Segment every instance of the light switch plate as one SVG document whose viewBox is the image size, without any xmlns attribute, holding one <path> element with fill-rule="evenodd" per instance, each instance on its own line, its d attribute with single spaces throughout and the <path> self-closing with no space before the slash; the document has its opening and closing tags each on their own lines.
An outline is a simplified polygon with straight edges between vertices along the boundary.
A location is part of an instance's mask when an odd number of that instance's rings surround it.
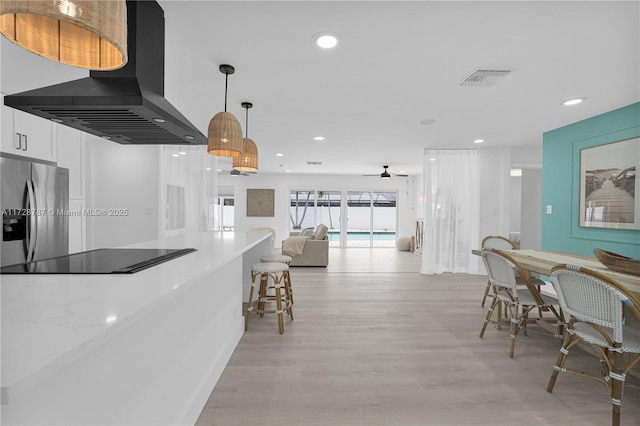
<svg viewBox="0 0 640 426">
<path fill-rule="evenodd" d="M 546 208 L 546 214 L 551 215 L 552 213 L 552 205 L 547 205 Z"/>
</svg>

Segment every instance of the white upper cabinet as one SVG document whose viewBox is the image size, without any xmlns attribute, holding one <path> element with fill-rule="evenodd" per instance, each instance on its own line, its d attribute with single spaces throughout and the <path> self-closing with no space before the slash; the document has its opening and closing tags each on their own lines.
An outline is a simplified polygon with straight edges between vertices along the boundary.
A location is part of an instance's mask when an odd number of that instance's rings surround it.
<svg viewBox="0 0 640 426">
<path fill-rule="evenodd" d="M 8 107 L 4 105 L 4 96 L 3 94 L 1 114 L 2 116 L 1 151 L 30 158 L 43 160 L 53 162 L 57 162 L 57 152 L 56 141 L 54 133 L 54 123 L 50 121 L 28 113 Z"/>
</svg>

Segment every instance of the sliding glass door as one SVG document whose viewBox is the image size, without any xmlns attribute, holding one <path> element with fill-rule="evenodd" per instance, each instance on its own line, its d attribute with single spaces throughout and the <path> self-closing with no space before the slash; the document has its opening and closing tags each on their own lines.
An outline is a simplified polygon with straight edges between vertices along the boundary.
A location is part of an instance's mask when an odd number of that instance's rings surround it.
<svg viewBox="0 0 640 426">
<path fill-rule="evenodd" d="M 341 245 L 340 241 L 341 237 L 340 229 L 341 209 L 341 191 L 317 191 L 316 212 L 316 223 L 324 223 L 328 228 L 329 245 L 333 247 L 340 247 Z"/>
<path fill-rule="evenodd" d="M 300 231 L 306 228 L 312 228 L 323 222 L 329 229 L 328 234 L 330 242 L 330 246 L 340 247 L 341 195 L 341 191 L 328 191 L 314 190 L 304 191 L 292 190 L 290 193 L 290 229 L 294 231 Z"/>
<path fill-rule="evenodd" d="M 347 230 L 346 247 L 372 247 L 372 227 L 371 192 L 355 191 L 347 191 Z"/>
<path fill-rule="evenodd" d="M 346 247 L 395 247 L 397 215 L 396 207 L 397 199 L 397 192 L 358 191 L 347 191 L 347 232 Z"/>
<path fill-rule="evenodd" d="M 290 230 L 297 231 L 314 227 L 321 222 L 329 228 L 328 234 L 331 247 L 395 247 L 397 219 L 397 192 L 365 191 L 333 191 L 311 190 L 290 190 Z M 346 198 L 347 203 L 341 202 Z"/>
<path fill-rule="evenodd" d="M 396 227 L 397 221 L 397 192 L 372 192 L 372 225 L 371 229 L 372 237 L 371 239 L 372 247 L 395 247 L 395 241 L 397 237 L 397 231 Z"/>
</svg>

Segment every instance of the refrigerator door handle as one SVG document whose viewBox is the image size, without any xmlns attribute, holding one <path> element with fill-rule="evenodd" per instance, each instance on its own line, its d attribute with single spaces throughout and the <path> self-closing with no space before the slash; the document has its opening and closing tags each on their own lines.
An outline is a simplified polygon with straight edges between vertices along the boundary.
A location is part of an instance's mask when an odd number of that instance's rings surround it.
<svg viewBox="0 0 640 426">
<path fill-rule="evenodd" d="M 37 234 L 36 230 L 37 226 L 36 219 L 36 209 L 35 190 L 34 185 L 32 180 L 27 181 L 28 199 L 29 204 L 27 207 L 27 213 L 29 217 L 29 221 L 28 240 L 29 240 L 26 260 L 28 263 L 32 261 L 35 253 L 35 249 Z"/>
</svg>

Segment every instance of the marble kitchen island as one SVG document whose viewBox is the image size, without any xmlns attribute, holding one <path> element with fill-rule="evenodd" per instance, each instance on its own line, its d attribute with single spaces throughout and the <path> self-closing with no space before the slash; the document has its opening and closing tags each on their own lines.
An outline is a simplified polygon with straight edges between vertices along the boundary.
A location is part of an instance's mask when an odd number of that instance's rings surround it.
<svg viewBox="0 0 640 426">
<path fill-rule="evenodd" d="M 243 332 L 242 306 L 252 263 L 271 250 L 270 233 L 214 232 L 175 237 L 132 245 L 125 248 L 196 248 L 197 251 L 133 274 L 77 275 L 59 274 L 1 275 L 2 342 L 2 424 L 145 424 L 194 424 Z"/>
</svg>

